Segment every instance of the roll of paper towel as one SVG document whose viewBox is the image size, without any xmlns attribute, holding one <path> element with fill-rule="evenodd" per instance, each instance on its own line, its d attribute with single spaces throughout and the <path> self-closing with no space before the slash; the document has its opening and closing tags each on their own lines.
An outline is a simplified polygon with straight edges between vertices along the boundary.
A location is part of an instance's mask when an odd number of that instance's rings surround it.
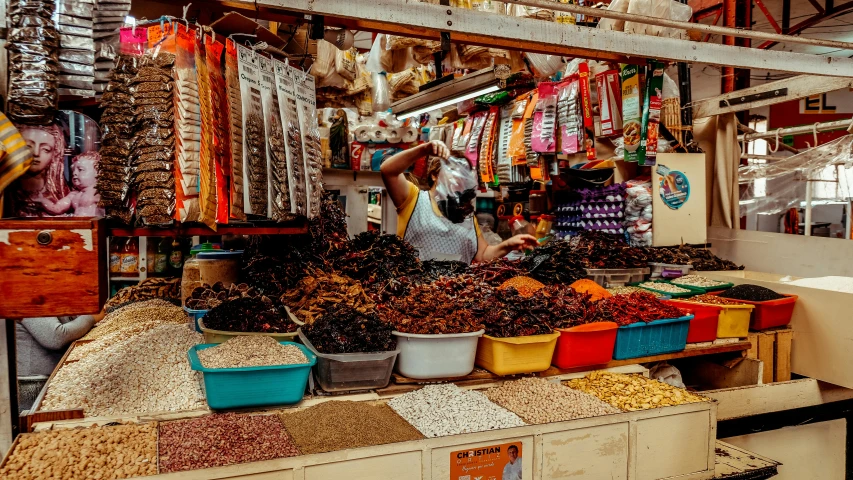
<svg viewBox="0 0 853 480">
<path fill-rule="evenodd" d="M 379 143 L 381 142 L 385 142 L 387 138 L 388 134 L 388 129 L 379 127 L 374 127 L 371 131 L 370 135 L 371 141 Z"/>
<path fill-rule="evenodd" d="M 399 143 L 402 139 L 405 132 L 405 128 L 394 127 L 390 127 L 392 128 L 387 128 L 386 141 L 390 143 Z"/>
<path fill-rule="evenodd" d="M 404 143 L 410 143 L 416 141 L 418 137 L 418 129 L 413 126 L 409 126 L 402 129 L 403 131 L 401 136 Z"/>
<path fill-rule="evenodd" d="M 359 142 L 366 143 L 371 141 L 371 132 L 372 128 L 368 126 L 357 126 L 354 132 L 355 139 Z"/>
</svg>

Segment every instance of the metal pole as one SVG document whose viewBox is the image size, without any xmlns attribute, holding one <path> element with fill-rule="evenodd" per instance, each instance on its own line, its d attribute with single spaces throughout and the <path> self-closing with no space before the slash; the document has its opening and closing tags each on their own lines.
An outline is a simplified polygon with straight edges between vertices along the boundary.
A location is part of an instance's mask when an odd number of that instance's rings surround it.
<svg viewBox="0 0 853 480">
<path fill-rule="evenodd" d="M 812 182 L 807 179 L 806 186 L 806 192 L 805 221 L 804 232 L 805 236 L 811 236 L 812 212 L 812 199 L 813 195 L 812 186 Z"/>
<path fill-rule="evenodd" d="M 845 234 L 844 238 L 850 241 L 851 237 L 851 221 L 853 221 L 853 201 L 848 201 L 845 210 L 846 217 L 845 228 Z"/>
<path fill-rule="evenodd" d="M 754 133 L 749 133 L 738 136 L 738 141 L 750 141 L 758 139 L 768 139 L 775 138 L 778 130 L 780 137 L 791 135 L 799 135 L 812 133 L 815 127 L 813 126 L 801 126 L 797 127 L 784 128 L 768 132 Z M 851 120 L 843 120 L 821 123 L 817 125 L 817 131 L 821 132 L 845 130 L 851 127 Z"/>
<path fill-rule="evenodd" d="M 829 47 L 847 50 L 853 50 L 853 43 L 822 39 L 809 38 L 734 28 L 723 27 L 678 21 L 642 15 L 623 13 L 610 10 L 586 7 L 571 4 L 555 2 L 551 0 L 503 0 L 507 3 L 547 9 L 576 14 L 635 22 L 650 25 L 669 27 L 689 31 L 696 31 L 711 34 L 751 39 Z"/>
</svg>

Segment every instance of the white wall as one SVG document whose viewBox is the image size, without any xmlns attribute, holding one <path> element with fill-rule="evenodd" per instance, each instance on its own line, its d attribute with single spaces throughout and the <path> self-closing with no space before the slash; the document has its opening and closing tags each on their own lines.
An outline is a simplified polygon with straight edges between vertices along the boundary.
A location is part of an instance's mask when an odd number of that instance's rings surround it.
<svg viewBox="0 0 853 480">
<path fill-rule="evenodd" d="M 802 480 L 809 479 L 832 480 L 841 480 L 845 479 L 846 420 L 840 419 L 831 421 L 784 428 L 777 430 L 721 439 L 726 442 L 783 463 L 778 468 L 779 474 L 773 480 Z"/>
</svg>

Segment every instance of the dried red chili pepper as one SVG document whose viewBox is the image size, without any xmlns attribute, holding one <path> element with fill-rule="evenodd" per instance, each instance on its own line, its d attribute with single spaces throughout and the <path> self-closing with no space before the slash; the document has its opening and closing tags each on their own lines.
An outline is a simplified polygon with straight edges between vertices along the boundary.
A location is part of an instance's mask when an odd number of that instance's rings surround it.
<svg viewBox="0 0 853 480">
<path fill-rule="evenodd" d="M 612 321 L 622 326 L 640 322 L 648 323 L 656 320 L 678 318 L 686 315 L 688 311 L 660 302 L 652 293 L 636 292 L 628 295 L 617 295 L 598 301 L 595 305 L 594 321 Z"/>
</svg>

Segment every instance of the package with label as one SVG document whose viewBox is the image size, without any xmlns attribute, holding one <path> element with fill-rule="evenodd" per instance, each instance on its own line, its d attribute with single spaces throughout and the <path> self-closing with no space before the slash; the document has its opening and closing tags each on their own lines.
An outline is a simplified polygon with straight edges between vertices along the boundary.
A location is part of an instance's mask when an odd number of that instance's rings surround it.
<svg viewBox="0 0 853 480">
<path fill-rule="evenodd" d="M 288 183 L 288 170 L 284 134 L 281 119 L 280 99 L 277 88 L 273 60 L 259 54 L 258 59 L 261 82 L 261 96 L 265 127 L 268 186 L 268 200 L 267 217 L 279 221 L 283 221 L 291 218 L 290 193 Z"/>
<path fill-rule="evenodd" d="M 237 49 L 238 68 L 240 80 L 242 107 L 243 133 L 243 145 L 244 213 L 249 214 L 266 216 L 268 196 L 267 190 L 268 186 L 265 129 L 261 96 L 260 75 L 257 54 L 253 50 L 238 44 Z"/>
<path fill-rule="evenodd" d="M 307 217 L 310 219 L 319 217 L 323 194 L 323 175 L 322 168 L 323 164 L 318 121 L 316 114 L 316 94 L 314 77 L 299 71 L 293 67 L 289 67 L 291 76 L 294 80 L 296 87 L 296 98 L 301 130 L 306 182 L 307 210 Z"/>
</svg>

